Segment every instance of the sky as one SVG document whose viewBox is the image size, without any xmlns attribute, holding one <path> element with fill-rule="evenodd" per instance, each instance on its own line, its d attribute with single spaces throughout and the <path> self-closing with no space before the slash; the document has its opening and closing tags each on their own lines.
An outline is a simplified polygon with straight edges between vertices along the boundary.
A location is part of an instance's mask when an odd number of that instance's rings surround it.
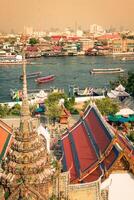
<svg viewBox="0 0 134 200">
<path fill-rule="evenodd" d="M 81 27 L 83 29 L 89 29 L 90 24 L 97 24 L 106 27 L 125 27 L 133 29 L 134 9 L 134 0 L 0 0 L 0 31 L 5 31 L 7 32 L 12 30 L 20 32 L 24 30 L 24 26 L 28 27 L 32 27 L 38 30 L 44 30 L 52 28 L 56 28 L 63 29 L 66 27 L 76 28 L 75 27 L 77 23 L 77 27 Z"/>
</svg>

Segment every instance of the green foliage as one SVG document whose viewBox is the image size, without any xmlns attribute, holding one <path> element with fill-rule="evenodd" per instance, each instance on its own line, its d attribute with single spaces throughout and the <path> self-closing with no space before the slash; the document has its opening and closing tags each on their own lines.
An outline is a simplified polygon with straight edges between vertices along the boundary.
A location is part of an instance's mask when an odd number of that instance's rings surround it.
<svg viewBox="0 0 134 200">
<path fill-rule="evenodd" d="M 130 72 L 129 71 L 128 76 L 126 87 L 126 91 L 128 91 L 134 98 L 134 72 Z"/>
<path fill-rule="evenodd" d="M 70 113 L 75 115 L 79 114 L 78 110 L 72 107 L 71 107 L 69 111 L 70 111 Z"/>
<path fill-rule="evenodd" d="M 77 50 L 78 51 L 82 50 L 81 49 L 81 45 L 82 44 L 78 43 L 76 44 Z"/>
<path fill-rule="evenodd" d="M 73 97 L 69 98 L 70 99 L 66 98 L 64 102 L 64 106 L 69 110 L 73 107 L 75 102 L 75 98 Z"/>
<path fill-rule="evenodd" d="M 10 114 L 13 115 L 19 116 L 20 115 L 21 107 L 19 104 L 15 104 L 10 110 Z"/>
<path fill-rule="evenodd" d="M 54 92 L 56 93 L 53 93 L 49 94 L 48 99 L 45 101 L 51 103 L 52 102 L 56 102 L 54 101 L 58 102 L 60 102 L 58 101 L 62 98 L 66 99 L 67 97 L 68 96 L 64 93 Z"/>
<path fill-rule="evenodd" d="M 116 79 L 118 80 L 110 81 L 110 87 L 111 89 L 115 89 L 115 87 L 119 86 L 121 84 L 125 87 L 126 87 L 128 80 L 128 76 L 120 76 Z"/>
<path fill-rule="evenodd" d="M 66 95 L 63 93 L 56 92 L 58 93 L 53 93 L 49 94 L 48 99 L 45 100 L 46 110 L 46 114 L 50 120 L 56 122 L 54 121 L 59 120 L 59 119 L 61 112 L 61 108 L 59 104 L 59 100 L 62 98 L 66 98 Z"/>
<path fill-rule="evenodd" d="M 96 102 L 95 102 L 102 115 L 106 115 L 106 116 L 111 114 L 115 115 L 114 114 L 119 111 L 119 105 L 116 101 L 109 98 L 103 98 L 105 99 L 96 100 Z"/>
<path fill-rule="evenodd" d="M 4 196 L 5 198 L 5 200 L 7 200 L 9 196 L 9 191 L 6 191 Z"/>
<path fill-rule="evenodd" d="M 127 136 L 130 141 L 134 142 L 134 131 L 133 131 Z"/>
<path fill-rule="evenodd" d="M 75 102 L 75 97 L 74 96 L 68 99 L 67 97 L 64 102 L 64 106 L 65 106 L 67 110 L 69 110 L 71 114 L 78 114 L 78 110 L 74 108 Z"/>
<path fill-rule="evenodd" d="M 38 43 L 39 41 L 35 38 L 30 38 L 29 40 L 29 44 L 33 46 L 34 45 Z"/>
<path fill-rule="evenodd" d="M 33 114 L 37 108 L 37 104 L 33 104 L 35 105 L 30 105 L 30 113 L 32 113 Z"/>
<path fill-rule="evenodd" d="M 119 106 L 118 102 L 115 102 L 117 101 L 111 99 L 107 97 L 106 98 L 100 99 L 95 100 L 95 102 L 98 108 L 102 115 L 106 115 L 106 116 L 111 114 L 115 115 L 114 114 L 119 111 Z M 90 102 L 91 101 L 86 101 L 83 106 L 82 111 L 86 111 L 84 110 L 89 106 Z"/>
<path fill-rule="evenodd" d="M 64 99 L 64 105 L 68 111 L 69 110 L 72 114 L 78 114 L 78 111 L 75 109 L 73 107 L 75 103 L 75 97 L 70 98 L 68 99 L 67 95 L 64 93 L 60 93 L 56 92 L 58 93 L 52 93 L 49 95 L 47 100 L 45 100 L 46 110 L 46 114 L 49 118 L 49 119 L 54 121 L 59 119 L 61 112 L 61 106 L 59 105 L 59 101 L 60 99 Z"/>
<path fill-rule="evenodd" d="M 9 109 L 8 105 L 0 105 L 0 116 L 1 118 L 6 117 L 9 113 Z"/>
<path fill-rule="evenodd" d="M 54 121 L 59 119 L 61 112 L 61 107 L 56 103 L 58 102 L 54 102 L 52 103 L 47 105 L 46 114 L 49 118 L 49 119 Z"/>
<path fill-rule="evenodd" d="M 8 116 L 13 115 L 19 116 L 20 114 L 21 106 L 18 104 L 16 104 L 11 108 L 10 109 L 8 105 L 0 105 L 0 117 L 3 118 Z"/>
</svg>

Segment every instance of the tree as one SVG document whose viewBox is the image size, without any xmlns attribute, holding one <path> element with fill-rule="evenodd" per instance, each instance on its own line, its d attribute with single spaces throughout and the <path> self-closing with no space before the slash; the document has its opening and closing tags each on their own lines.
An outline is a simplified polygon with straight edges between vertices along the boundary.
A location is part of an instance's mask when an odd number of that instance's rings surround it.
<svg viewBox="0 0 134 200">
<path fill-rule="evenodd" d="M 39 41 L 35 38 L 30 38 L 29 40 L 29 44 L 32 46 L 38 43 Z"/>
<path fill-rule="evenodd" d="M 130 95 L 134 97 L 134 72 L 128 72 L 128 74 L 124 76 L 119 76 L 117 80 L 115 81 L 110 81 L 110 86 L 112 89 L 116 89 L 114 88 L 116 87 L 120 84 L 121 84 L 125 87 L 127 92 L 131 94 Z"/>
<path fill-rule="evenodd" d="M 103 99 L 99 99 L 95 101 L 97 102 L 95 102 L 98 108 L 102 115 L 106 115 L 107 117 L 107 115 L 114 114 L 119 111 L 119 105 L 116 101 L 111 99 L 107 97 Z"/>
<path fill-rule="evenodd" d="M 127 135 L 128 139 L 134 143 L 134 131 L 131 132 L 131 133 Z"/>
<path fill-rule="evenodd" d="M 61 112 L 61 108 L 59 104 L 56 103 L 58 102 L 54 102 L 50 104 L 49 102 L 48 104 L 46 103 L 47 110 L 46 108 L 46 114 L 51 121 L 53 121 L 54 124 L 55 122 L 55 121 L 59 119 Z"/>
<path fill-rule="evenodd" d="M 48 99 L 46 102 L 47 102 L 47 101 L 51 103 L 52 102 L 56 102 L 54 101 L 60 102 L 58 101 L 62 98 L 66 99 L 64 98 L 67 98 L 67 95 L 64 93 L 58 92 L 53 93 L 49 94 Z"/>
<path fill-rule="evenodd" d="M 20 115 L 21 107 L 19 104 L 15 104 L 10 110 L 10 114 L 13 115 L 19 116 Z"/>
<path fill-rule="evenodd" d="M 130 72 L 129 71 L 128 76 L 126 87 L 126 91 L 128 91 L 131 95 L 132 96 L 134 97 L 134 72 Z"/>
<path fill-rule="evenodd" d="M 111 99 L 107 97 L 102 99 L 97 99 L 95 102 L 98 108 L 102 115 L 103 115 L 107 116 L 111 114 L 113 115 L 117 112 L 119 111 L 119 105 L 116 101 Z M 85 103 L 83 107 L 83 112 L 88 105 L 89 105 L 90 101 L 89 101 L 85 102 Z"/>
<path fill-rule="evenodd" d="M 0 116 L 1 118 L 6 117 L 9 113 L 9 109 L 8 105 L 1 105 L 0 103 Z"/>
<path fill-rule="evenodd" d="M 62 98 L 66 98 L 66 95 L 64 93 L 56 92 L 57 93 L 53 93 L 49 94 L 48 98 L 45 100 L 46 110 L 46 114 L 50 120 L 54 122 L 55 124 L 55 121 L 59 119 L 61 112 L 61 106 L 59 104 L 59 100 Z"/>
<path fill-rule="evenodd" d="M 125 87 L 126 87 L 128 80 L 128 75 L 124 75 L 126 76 L 120 76 L 116 79 L 118 80 L 110 81 L 110 88 L 112 89 L 116 89 L 114 88 L 121 84 Z"/>
<path fill-rule="evenodd" d="M 78 114 L 78 111 L 75 107 L 74 109 L 75 101 L 75 97 L 73 96 L 70 98 L 66 98 L 64 102 L 64 106 L 65 106 L 67 110 L 69 110 L 71 114 Z"/>
<path fill-rule="evenodd" d="M 64 99 L 64 105 L 68 111 L 69 109 L 69 111 L 74 114 L 78 114 L 78 111 L 74 108 L 73 107 L 75 103 L 75 98 L 73 97 L 68 99 L 68 96 L 64 93 L 58 92 L 56 93 L 52 93 L 49 95 L 47 100 L 45 100 L 46 110 L 46 114 L 49 118 L 51 120 L 54 122 L 56 120 L 58 120 L 61 114 L 61 106 L 59 104 L 60 99 Z"/>
</svg>

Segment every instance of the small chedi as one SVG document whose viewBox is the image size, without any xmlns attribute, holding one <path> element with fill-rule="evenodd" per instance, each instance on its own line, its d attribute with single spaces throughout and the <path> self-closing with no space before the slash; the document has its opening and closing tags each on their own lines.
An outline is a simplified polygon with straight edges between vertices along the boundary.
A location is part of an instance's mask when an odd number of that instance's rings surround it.
<svg viewBox="0 0 134 200">
<path fill-rule="evenodd" d="M 30 200 L 44 200 L 51 196 L 52 188 L 52 181 L 53 171 L 50 166 L 50 162 L 46 147 L 46 144 L 44 138 L 37 134 L 35 127 L 33 125 L 33 121 L 30 115 L 28 100 L 27 95 L 27 88 L 26 71 L 25 60 L 24 58 L 23 67 L 23 77 L 24 75 L 23 84 L 23 96 L 20 123 L 19 129 L 13 130 L 13 140 L 10 148 L 5 158 L 2 163 L 2 167 L 3 171 L 0 181 L 1 196 L 1 200 L 5 198 L 11 200 L 17 200 L 21 199 Z M 3 187 L 3 192 L 2 190 Z"/>
</svg>

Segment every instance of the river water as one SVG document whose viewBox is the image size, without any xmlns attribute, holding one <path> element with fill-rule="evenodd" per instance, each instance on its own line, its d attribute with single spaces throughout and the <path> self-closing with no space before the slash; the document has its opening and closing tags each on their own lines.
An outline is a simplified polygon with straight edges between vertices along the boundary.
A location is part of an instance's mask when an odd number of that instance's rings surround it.
<svg viewBox="0 0 134 200">
<path fill-rule="evenodd" d="M 75 85 L 81 88 L 89 87 L 93 87 L 102 88 L 108 86 L 110 80 L 115 80 L 120 74 L 109 74 L 91 75 L 89 71 L 93 68 L 115 68 L 120 67 L 124 69 L 126 74 L 129 71 L 134 71 L 134 61 L 122 61 L 118 58 L 108 57 L 83 56 L 76 56 L 72 57 L 43 57 L 36 59 L 31 60 L 34 65 L 27 65 L 27 73 L 39 71 L 43 72 L 41 76 L 46 76 L 53 73 L 56 77 L 54 81 L 40 85 L 35 82 L 35 79 L 28 79 L 28 89 L 40 89 L 53 87 L 64 88 L 67 93 L 69 85 Z M 4 102 L 11 101 L 10 94 L 10 89 L 22 89 L 22 81 L 19 80 L 19 77 L 22 73 L 22 66 L 0 66 L 0 102 Z"/>
</svg>

